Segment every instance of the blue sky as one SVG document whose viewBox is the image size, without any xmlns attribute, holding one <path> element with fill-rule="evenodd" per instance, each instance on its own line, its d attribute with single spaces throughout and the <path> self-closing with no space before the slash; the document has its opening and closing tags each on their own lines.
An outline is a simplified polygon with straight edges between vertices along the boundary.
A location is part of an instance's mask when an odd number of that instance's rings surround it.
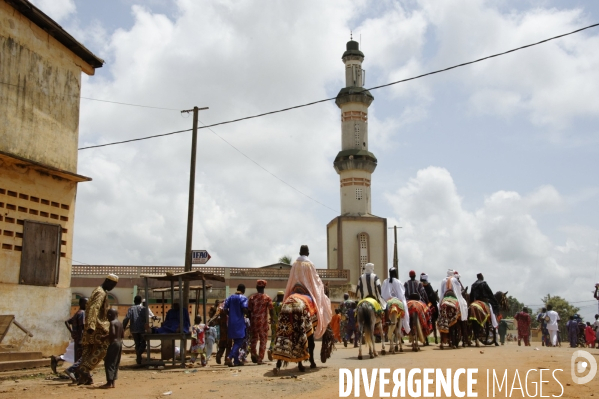
<svg viewBox="0 0 599 399">
<path fill-rule="evenodd" d="M 599 133 L 599 27 L 556 41 L 463 68 L 375 91 L 369 119 L 370 149 L 380 161 L 373 177 L 373 213 L 404 227 L 399 234 L 400 267 L 426 272 L 439 282 L 449 267 L 459 270 L 468 285 L 481 270 L 494 290 L 508 290 L 527 304 L 538 304 L 546 292 L 575 301 L 589 300 L 593 282 L 599 281 L 597 254 L 599 238 Z M 398 1 L 267 2 L 255 1 L 107 1 L 39 0 L 34 2 L 107 62 L 93 77 L 83 77 L 82 96 L 178 109 L 209 105 L 199 119 L 208 124 L 334 96 L 343 85 L 342 54 L 351 29 L 362 44 L 367 87 L 398 80 L 524 45 L 599 22 L 599 4 L 583 1 L 464 1 L 448 4 L 430 0 Z M 339 209 L 339 182 L 331 163 L 340 147 L 339 109 L 332 102 L 201 132 L 194 245 L 210 250 L 213 265 L 258 266 L 275 262 L 281 255 L 294 254 L 301 243 L 309 243 L 317 267 L 326 266 L 326 224 L 337 214 L 284 185 L 228 145 L 219 136 L 290 185 L 334 209 Z M 95 180 L 79 186 L 73 259 L 90 264 L 183 264 L 189 147 L 189 133 L 132 144 L 80 151 L 79 172 Z M 189 128 L 192 122 L 174 111 L 144 109 L 81 100 L 80 145 L 90 145 Z M 585 302 L 587 318 L 598 305 Z"/>
</svg>

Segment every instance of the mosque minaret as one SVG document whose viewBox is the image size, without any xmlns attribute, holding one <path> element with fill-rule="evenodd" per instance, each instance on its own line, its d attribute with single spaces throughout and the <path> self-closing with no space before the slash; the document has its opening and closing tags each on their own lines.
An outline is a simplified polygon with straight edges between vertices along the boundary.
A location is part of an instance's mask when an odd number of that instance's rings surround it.
<svg viewBox="0 0 599 399">
<path fill-rule="evenodd" d="M 358 42 L 350 40 L 342 57 L 345 68 L 345 87 L 341 89 L 336 98 L 336 103 L 341 111 L 341 150 L 335 158 L 333 165 L 340 178 L 340 195 L 341 215 L 332 220 L 327 226 L 328 254 L 328 268 L 345 269 L 350 271 L 350 283 L 356 283 L 364 265 L 370 262 L 375 264 L 375 273 L 381 277 L 387 276 L 387 228 L 386 219 L 375 216 L 371 213 L 372 198 L 371 193 L 372 174 L 377 166 L 377 159 L 368 149 L 368 109 L 374 98 L 368 90 L 364 89 L 365 72 L 362 68 L 364 54 L 360 51 Z"/>
</svg>

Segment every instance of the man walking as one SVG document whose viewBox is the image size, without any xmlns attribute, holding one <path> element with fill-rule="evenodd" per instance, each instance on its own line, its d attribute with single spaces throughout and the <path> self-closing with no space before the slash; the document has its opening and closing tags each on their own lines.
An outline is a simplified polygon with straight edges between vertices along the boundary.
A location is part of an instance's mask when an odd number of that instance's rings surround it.
<svg viewBox="0 0 599 399">
<path fill-rule="evenodd" d="M 558 346 L 558 336 L 557 338 L 559 328 L 558 323 L 560 319 L 558 313 L 553 310 L 553 307 L 550 303 L 547 307 L 546 319 L 547 323 L 547 330 L 549 331 L 551 346 Z"/>
<path fill-rule="evenodd" d="M 233 340 L 233 347 L 226 361 L 228 366 L 230 367 L 243 365 L 239 358 L 240 352 L 246 333 L 246 326 L 244 317 L 247 313 L 248 309 L 248 300 L 244 295 L 246 288 L 244 284 L 239 284 L 235 293 L 225 300 L 224 309 L 226 310 L 228 317 L 227 330 L 228 338 Z"/>
<path fill-rule="evenodd" d="M 142 297 L 138 295 L 134 297 L 134 306 L 130 307 L 123 321 L 123 329 L 126 329 L 130 322 L 130 331 L 134 339 L 136 356 L 136 362 L 139 366 L 142 361 L 142 356 L 146 349 L 146 342 L 142 335 L 145 333 L 146 326 L 149 322 L 148 317 L 148 308 L 142 306 Z"/>
<path fill-rule="evenodd" d="M 345 347 L 347 347 L 347 343 L 349 339 L 350 339 L 348 335 L 349 331 L 348 326 L 349 314 L 348 314 L 352 307 L 353 302 L 349 298 L 349 293 L 344 293 L 343 298 L 344 296 L 344 301 L 340 304 L 339 308 L 341 317 L 340 326 L 340 330 L 342 335 L 342 339 Z"/>
<path fill-rule="evenodd" d="M 78 384 L 92 385 L 93 381 L 90 373 L 104 358 L 109 345 L 109 337 L 110 323 L 107 316 L 109 306 L 107 293 L 116 287 L 119 278 L 114 274 L 109 274 L 103 283 L 93 291 L 86 307 L 85 328 L 82 340 L 83 350 L 80 364 L 78 370 L 80 375 Z"/>
<path fill-rule="evenodd" d="M 539 323 L 541 331 L 541 338 L 542 346 L 550 346 L 549 341 L 550 343 L 549 337 L 549 333 L 547 329 L 547 325 L 546 316 L 547 309 L 543 306 L 541 313 L 538 314 L 537 318 L 537 322 Z"/>
<path fill-rule="evenodd" d="M 85 324 L 85 311 L 88 300 L 88 298 L 83 297 L 79 299 L 79 309 L 69 320 L 65 321 L 66 327 L 69 331 L 74 344 L 74 362 L 70 367 L 65 370 L 65 374 L 70 377 L 74 383 L 77 379 L 74 373 L 78 367 L 83 351 L 82 340 Z M 64 361 L 64 355 L 60 355 L 58 358 L 52 354 L 51 359 L 51 368 L 54 373 L 57 373 L 56 369 L 58 360 Z"/>
<path fill-rule="evenodd" d="M 270 319 L 271 333 L 271 340 L 268 352 L 267 353 L 269 360 L 273 361 L 272 352 L 274 348 L 277 326 L 282 306 L 283 305 L 284 291 L 278 291 L 275 299 L 273 303 L 273 311 L 272 315 Z"/>
<path fill-rule="evenodd" d="M 248 308 L 250 323 L 250 337 L 251 335 L 250 348 L 251 358 L 252 362 L 260 365 L 264 364 L 263 359 L 265 354 L 269 323 L 268 318 L 273 318 L 273 308 L 272 299 L 263 292 L 267 284 L 267 280 L 257 280 L 256 287 L 257 292 L 249 297 L 248 304 Z M 256 347 L 259 339 L 260 342 L 259 351 L 257 354 Z"/>
<path fill-rule="evenodd" d="M 524 307 L 521 312 L 517 313 L 514 317 L 517 322 L 518 338 L 518 346 L 521 346 L 521 340 L 523 340 L 525 346 L 530 346 L 529 338 L 531 321 L 530 315 L 528 313 L 528 308 Z"/>
</svg>

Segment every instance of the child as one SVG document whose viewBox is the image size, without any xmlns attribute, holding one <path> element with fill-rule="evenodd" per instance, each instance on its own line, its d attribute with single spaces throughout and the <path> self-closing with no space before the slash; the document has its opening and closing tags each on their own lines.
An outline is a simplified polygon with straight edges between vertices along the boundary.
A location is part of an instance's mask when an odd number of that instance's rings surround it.
<svg viewBox="0 0 599 399">
<path fill-rule="evenodd" d="M 115 388 L 115 381 L 118 377 L 118 370 L 120 363 L 122 347 L 122 340 L 124 337 L 124 332 L 122 324 L 118 319 L 118 315 L 117 311 L 113 309 L 109 309 L 107 315 L 109 322 L 110 320 L 109 335 L 109 341 L 110 343 L 104 359 L 105 372 L 107 381 L 105 385 L 100 386 L 101 389 Z"/>
<path fill-rule="evenodd" d="M 188 367 L 192 367 L 196 360 L 199 355 L 201 364 L 202 367 L 206 366 L 205 336 L 205 332 L 209 328 L 204 324 L 202 324 L 202 317 L 198 315 L 199 316 L 195 316 L 194 325 L 191 330 L 191 346 L 190 350 L 191 356 L 191 363 Z"/>
<path fill-rule="evenodd" d="M 217 339 L 218 335 L 218 333 L 217 329 L 213 326 L 209 326 L 205 333 L 206 345 L 206 360 L 209 361 L 213 350 L 214 344 Z"/>
</svg>

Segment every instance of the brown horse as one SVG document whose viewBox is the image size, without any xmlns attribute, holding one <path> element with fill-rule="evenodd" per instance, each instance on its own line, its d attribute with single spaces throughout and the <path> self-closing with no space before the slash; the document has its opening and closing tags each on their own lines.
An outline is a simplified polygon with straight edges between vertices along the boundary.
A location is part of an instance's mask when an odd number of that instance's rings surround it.
<svg viewBox="0 0 599 399">
<path fill-rule="evenodd" d="M 422 301 L 414 299 L 409 299 L 407 302 L 410 321 L 410 332 L 409 337 L 413 352 L 420 351 L 418 341 L 422 342 L 423 347 L 428 340 L 427 336 L 431 333 L 432 327 L 430 324 L 430 311 L 427 305 L 422 302 Z"/>
</svg>

